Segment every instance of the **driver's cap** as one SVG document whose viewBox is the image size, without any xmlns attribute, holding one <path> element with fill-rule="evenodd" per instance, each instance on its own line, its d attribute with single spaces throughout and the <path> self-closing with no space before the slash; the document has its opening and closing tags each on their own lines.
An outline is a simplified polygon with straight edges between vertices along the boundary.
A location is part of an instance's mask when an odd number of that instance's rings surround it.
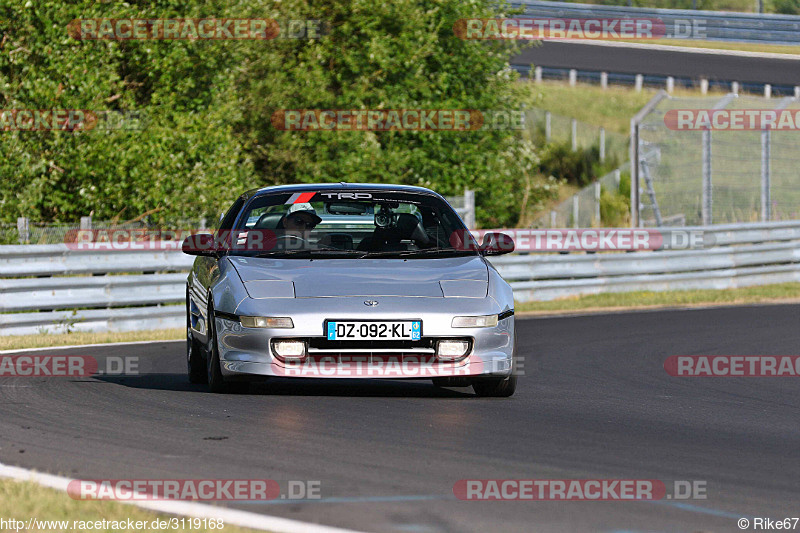
<svg viewBox="0 0 800 533">
<path fill-rule="evenodd" d="M 288 210 L 285 216 L 287 217 L 295 213 L 299 212 L 303 212 L 311 216 L 314 220 L 315 224 L 319 224 L 322 220 L 316 213 L 315 209 L 308 203 L 299 203 L 295 204 L 292 204 Z"/>
</svg>

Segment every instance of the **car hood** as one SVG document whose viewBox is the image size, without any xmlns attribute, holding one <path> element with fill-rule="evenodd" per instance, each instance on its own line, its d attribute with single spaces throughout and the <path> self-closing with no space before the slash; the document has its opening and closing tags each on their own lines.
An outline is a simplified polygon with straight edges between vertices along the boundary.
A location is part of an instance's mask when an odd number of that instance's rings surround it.
<svg viewBox="0 0 800 533">
<path fill-rule="evenodd" d="M 254 298 L 294 297 L 301 298 L 350 296 L 465 297 L 486 297 L 488 288 L 488 268 L 480 256 L 427 259 L 321 259 L 309 260 L 230 256 L 230 260 L 244 283 L 249 295 Z"/>
</svg>

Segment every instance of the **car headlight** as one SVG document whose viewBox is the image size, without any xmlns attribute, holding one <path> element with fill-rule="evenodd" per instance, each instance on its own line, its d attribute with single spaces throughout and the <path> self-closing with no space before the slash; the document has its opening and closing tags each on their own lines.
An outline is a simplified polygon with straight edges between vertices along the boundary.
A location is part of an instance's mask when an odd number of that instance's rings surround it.
<svg viewBox="0 0 800 533">
<path fill-rule="evenodd" d="M 254 328 L 293 328 L 293 322 L 291 318 L 287 317 L 268 317 L 246 316 L 240 316 L 240 322 L 243 327 Z"/>
<path fill-rule="evenodd" d="M 469 316 L 457 316 L 452 319 L 452 328 L 472 328 L 493 327 L 498 325 L 498 315 L 494 314 L 495 315 Z"/>
<path fill-rule="evenodd" d="M 464 356 L 468 353 L 470 346 L 470 342 L 466 340 L 439 340 L 436 345 L 436 357 L 442 360 L 457 360 Z"/>
<path fill-rule="evenodd" d="M 297 340 L 272 340 L 272 348 L 275 354 L 282 359 L 301 359 L 305 357 L 306 353 L 305 342 Z"/>
</svg>

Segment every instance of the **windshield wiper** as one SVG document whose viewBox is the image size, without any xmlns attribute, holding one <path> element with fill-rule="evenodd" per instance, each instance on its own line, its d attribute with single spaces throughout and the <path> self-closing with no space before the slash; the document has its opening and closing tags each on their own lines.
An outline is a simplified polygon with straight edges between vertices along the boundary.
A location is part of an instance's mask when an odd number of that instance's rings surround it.
<svg viewBox="0 0 800 533">
<path fill-rule="evenodd" d="M 430 249 L 390 251 L 385 251 L 365 252 L 358 258 L 375 257 L 381 257 L 385 256 L 400 257 L 419 256 L 461 254 L 475 254 L 476 252 L 472 250 L 460 250 L 452 248 L 428 248 Z"/>
<path fill-rule="evenodd" d="M 254 255 L 253 257 L 295 256 L 302 255 L 314 256 L 321 255 L 347 255 L 360 254 L 361 252 L 355 250 L 351 250 L 332 248 L 315 248 L 313 249 L 274 250 L 259 253 Z"/>
</svg>

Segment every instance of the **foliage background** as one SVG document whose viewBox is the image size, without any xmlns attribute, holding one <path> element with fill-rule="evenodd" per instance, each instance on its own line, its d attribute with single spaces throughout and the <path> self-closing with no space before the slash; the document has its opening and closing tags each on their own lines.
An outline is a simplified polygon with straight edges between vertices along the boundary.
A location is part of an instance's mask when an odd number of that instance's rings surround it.
<svg viewBox="0 0 800 533">
<path fill-rule="evenodd" d="M 466 186 L 475 189 L 480 226 L 515 226 L 524 212 L 549 194 L 539 171 L 536 146 L 519 131 L 435 132 L 287 132 L 274 130 L 269 119 L 276 109 L 454 108 L 515 111 L 522 108 L 523 97 L 506 62 L 517 45 L 506 41 L 463 41 L 453 34 L 453 24 L 458 18 L 505 16 L 508 11 L 487 0 L 394 0 L 386 3 L 367 0 L 291 0 L 272 3 L 253 0 L 165 0 L 116 3 L 13 0 L 0 5 L 0 109 L 50 109 L 141 110 L 148 118 L 148 128 L 136 131 L 38 132 L 0 131 L 0 221 L 12 222 L 20 215 L 38 221 L 70 222 L 90 213 L 97 219 L 131 219 L 147 212 L 155 224 L 215 216 L 245 189 L 275 184 L 331 181 L 403 183 L 430 187 L 444 194 L 461 194 Z M 66 25 L 75 18 L 239 18 L 320 19 L 330 23 L 330 33 L 319 40 L 279 39 L 271 41 L 77 41 L 68 35 Z"/>
</svg>

